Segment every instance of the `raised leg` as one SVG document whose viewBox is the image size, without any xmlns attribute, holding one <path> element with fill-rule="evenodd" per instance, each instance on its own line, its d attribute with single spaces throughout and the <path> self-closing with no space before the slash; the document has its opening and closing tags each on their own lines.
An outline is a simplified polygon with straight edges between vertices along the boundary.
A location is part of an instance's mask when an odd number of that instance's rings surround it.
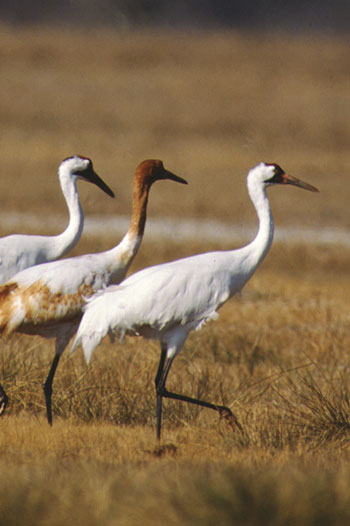
<svg viewBox="0 0 350 526">
<path fill-rule="evenodd" d="M 6 393 L 0 383 L 0 417 L 3 413 L 4 414 L 6 408 L 8 404 L 8 398 L 6 394 Z"/>
<path fill-rule="evenodd" d="M 173 360 L 175 358 L 166 358 L 166 349 L 162 348 L 162 352 L 157 374 L 156 379 L 157 405 L 157 438 L 160 439 L 161 433 L 161 422 L 162 402 L 162 398 L 167 398 L 174 399 L 197 405 L 218 411 L 221 417 L 223 417 L 237 426 L 240 431 L 244 431 L 236 417 L 228 407 L 211 403 L 198 399 L 197 399 L 180 394 L 167 391 L 165 387 L 166 380 Z"/>
</svg>

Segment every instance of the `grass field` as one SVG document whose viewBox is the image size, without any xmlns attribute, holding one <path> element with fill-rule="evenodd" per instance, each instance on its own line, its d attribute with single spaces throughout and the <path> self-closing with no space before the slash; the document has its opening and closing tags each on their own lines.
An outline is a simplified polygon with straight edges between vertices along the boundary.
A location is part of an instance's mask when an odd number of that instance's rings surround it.
<svg viewBox="0 0 350 526">
<path fill-rule="evenodd" d="M 350 329 L 348 303 L 350 249 L 338 246 L 275 244 L 241 296 L 223 307 L 219 319 L 190 336 L 169 375 L 169 388 L 230 406 L 242 425 L 243 432 L 226 424 L 209 411 L 166 400 L 162 443 L 155 442 L 154 379 L 160 349 L 153 343 L 129 339 L 122 346 L 105 341 L 96 351 L 88 368 L 84 363 L 81 351 L 63 356 L 53 385 L 54 427 L 47 426 L 41 384 L 47 374 L 53 351 L 51 344 L 38 338 L 15 336 L 0 342 L 0 378 L 12 401 L 0 424 L 0 525 L 205 525 L 342 525 L 350 523 L 350 408 L 349 357 Z M 187 188 L 161 182 L 151 190 L 149 217 L 214 218 L 234 225 L 256 225 L 256 216 L 246 193 L 245 172 L 259 160 L 278 162 L 288 172 L 321 188 L 319 196 L 292 189 L 275 188 L 269 192 L 276 223 L 301 228 L 349 227 L 350 181 L 348 155 L 350 125 L 348 40 L 332 38 L 247 35 L 241 34 L 146 34 L 0 28 L 1 85 L 0 92 L 2 176 L 0 180 L 0 211 L 27 210 L 43 216 L 42 233 L 46 233 L 45 214 L 66 214 L 55 173 L 61 159 L 75 152 L 91 156 L 98 172 L 118 194 L 115 202 L 87 186 L 80 185 L 85 214 L 130 214 L 132 173 L 140 160 L 161 157 L 168 168 L 191 182 Z M 187 243 L 155 242 L 147 238 L 147 233 L 133 269 L 206 250 L 231 248 L 218 243 L 204 244 L 199 238 Z M 107 249 L 116 241 L 110 231 L 99 238 L 83 236 L 74 253 Z"/>
</svg>

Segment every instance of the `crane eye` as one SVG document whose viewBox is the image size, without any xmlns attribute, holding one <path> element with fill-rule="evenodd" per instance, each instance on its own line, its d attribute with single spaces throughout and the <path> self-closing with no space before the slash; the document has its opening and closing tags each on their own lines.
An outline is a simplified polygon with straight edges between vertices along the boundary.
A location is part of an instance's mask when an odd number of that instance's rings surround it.
<svg viewBox="0 0 350 526">
<path fill-rule="evenodd" d="M 284 173 L 284 171 L 279 165 L 275 164 L 274 167 L 274 176 L 276 176 L 280 178 Z"/>
<path fill-rule="evenodd" d="M 283 169 L 278 165 L 274 163 L 270 164 L 266 165 L 269 166 L 273 168 L 273 174 L 270 178 L 265 181 L 265 183 L 280 184 L 283 182 L 283 177 L 285 173 Z"/>
<path fill-rule="evenodd" d="M 92 162 L 89 160 L 84 166 L 78 167 L 76 168 L 74 173 L 77 175 L 80 175 L 85 173 L 89 173 L 92 169 Z"/>
</svg>

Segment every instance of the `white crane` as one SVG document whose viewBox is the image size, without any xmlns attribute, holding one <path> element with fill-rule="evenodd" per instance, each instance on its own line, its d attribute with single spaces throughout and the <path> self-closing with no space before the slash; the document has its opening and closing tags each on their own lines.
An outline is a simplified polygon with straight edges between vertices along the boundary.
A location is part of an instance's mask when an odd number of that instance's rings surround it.
<svg viewBox="0 0 350 526">
<path fill-rule="evenodd" d="M 114 193 L 100 177 L 94 172 L 92 161 L 85 156 L 74 155 L 63 160 L 58 169 L 58 174 L 62 192 L 66 201 L 69 213 L 69 222 L 67 227 L 61 234 L 54 236 L 29 235 L 15 234 L 0 238 L 0 283 L 4 283 L 17 273 L 29 267 L 50 261 L 56 260 L 71 250 L 78 242 L 82 234 L 84 223 L 84 217 L 76 184 L 79 179 L 95 184 L 110 196 L 114 198 Z M 5 391 L 0 384 L 0 416 L 4 411 L 8 401 Z"/>
<path fill-rule="evenodd" d="M 69 213 L 69 222 L 67 228 L 60 234 L 56 236 L 47 236 L 15 234 L 0 238 L 0 283 L 4 283 L 17 273 L 26 268 L 49 261 L 58 259 L 74 247 L 79 240 L 83 230 L 84 222 L 84 217 L 80 202 L 76 184 L 79 179 L 93 183 L 99 187 L 110 196 L 114 198 L 114 193 L 95 172 L 91 160 L 82 156 L 75 155 L 62 161 L 58 170 L 58 174 L 62 192 L 66 201 Z"/>
<path fill-rule="evenodd" d="M 161 348 L 161 357 L 155 380 L 157 401 L 156 410 L 158 440 L 161 433 L 162 399 L 170 398 L 195 404 L 219 411 L 220 415 L 233 418 L 237 423 L 229 408 L 168 391 L 165 385 L 172 362 L 181 349 L 190 332 L 201 327 L 206 321 L 217 317 L 217 310 L 245 285 L 267 253 L 272 243 L 274 226 L 266 191 L 267 186 L 278 184 L 289 184 L 313 191 L 318 191 L 314 187 L 286 174 L 278 165 L 261 163 L 249 171 L 247 180 L 249 195 L 256 209 L 260 224 L 257 236 L 250 244 L 237 250 L 210 252 L 147 268 L 132 275 L 119 286 L 112 286 L 98 293 L 88 300 L 73 346 L 72 351 L 81 343 L 87 363 L 94 349 L 108 332 L 112 337 L 117 332 L 122 339 L 124 335 L 138 335 L 148 339 L 159 340 Z"/>
<path fill-rule="evenodd" d="M 84 255 L 39 265 L 27 269 L 17 274 L 0 287 L 0 332 L 5 336 L 13 332 L 38 335 L 56 339 L 55 353 L 48 376 L 43 387 L 46 404 L 48 422 L 52 424 L 51 396 L 53 379 L 60 357 L 77 329 L 82 315 L 82 308 L 87 297 L 111 283 L 121 283 L 139 248 L 144 232 L 148 197 L 151 186 L 157 180 L 169 179 L 187 185 L 185 180 L 166 170 L 160 160 L 145 160 L 137 167 L 134 178 L 133 189 L 133 210 L 129 229 L 120 243 L 110 250 L 100 253 Z M 8 402 L 3 400 L 3 404 Z"/>
</svg>

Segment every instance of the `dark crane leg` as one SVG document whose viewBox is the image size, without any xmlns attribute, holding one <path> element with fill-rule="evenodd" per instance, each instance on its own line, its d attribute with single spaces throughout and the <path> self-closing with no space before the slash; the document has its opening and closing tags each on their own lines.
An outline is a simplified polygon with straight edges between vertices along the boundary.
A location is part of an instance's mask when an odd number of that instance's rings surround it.
<svg viewBox="0 0 350 526">
<path fill-rule="evenodd" d="M 156 409 L 157 425 L 157 439 L 159 440 L 161 436 L 162 401 L 163 398 L 168 398 L 183 401 L 218 411 L 221 416 L 237 425 L 238 429 L 242 432 L 243 430 L 238 420 L 228 407 L 215 404 L 176 393 L 167 391 L 165 387 L 166 380 L 172 363 L 174 358 L 166 358 L 167 348 L 162 345 L 161 352 L 161 357 L 155 381 L 156 385 L 157 401 Z"/>
<path fill-rule="evenodd" d="M 43 385 L 43 389 L 45 398 L 46 406 L 46 410 L 48 423 L 52 426 L 52 406 L 51 402 L 52 396 L 52 385 L 54 377 L 58 364 L 60 358 L 60 354 L 55 354 L 54 358 L 52 362 L 50 370 L 45 382 Z"/>
</svg>

